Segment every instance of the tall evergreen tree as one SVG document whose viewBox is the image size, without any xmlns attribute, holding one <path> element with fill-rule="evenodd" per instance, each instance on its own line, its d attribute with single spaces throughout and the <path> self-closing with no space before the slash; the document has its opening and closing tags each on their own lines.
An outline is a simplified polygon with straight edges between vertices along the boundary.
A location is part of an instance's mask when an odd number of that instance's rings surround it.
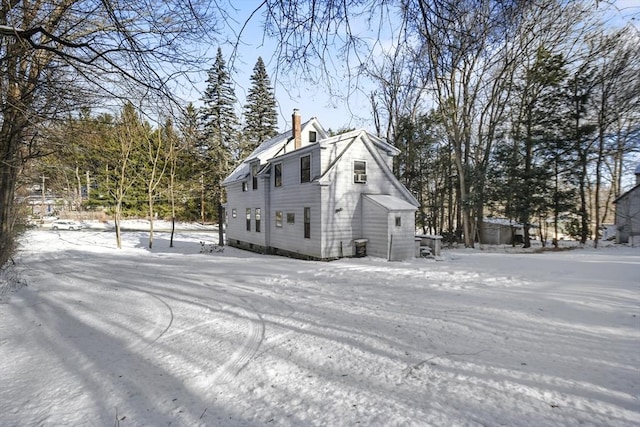
<svg viewBox="0 0 640 427">
<path fill-rule="evenodd" d="M 394 173 L 400 180 L 416 197 L 420 203 L 420 209 L 416 218 L 416 225 L 422 228 L 424 233 L 437 233 L 441 231 L 441 225 L 436 210 L 437 205 L 444 210 L 442 202 L 438 198 L 441 187 L 441 177 L 436 166 L 438 155 L 438 138 L 435 132 L 434 114 L 422 114 L 416 117 L 400 116 L 395 129 L 395 146 L 400 149 L 400 154 L 394 158 Z M 426 166 L 430 160 L 431 167 Z"/>
<path fill-rule="evenodd" d="M 200 116 L 202 131 L 202 138 L 198 143 L 198 150 L 202 160 L 201 169 L 202 190 L 201 205 L 201 220 L 213 216 L 222 200 L 223 196 L 221 183 L 231 168 L 232 153 L 237 150 L 238 131 L 239 123 L 235 110 L 235 105 L 237 101 L 228 70 L 220 48 L 218 48 L 216 59 L 208 73 L 207 84 L 202 100 L 204 104 L 200 112 Z"/>
<path fill-rule="evenodd" d="M 252 76 L 250 77 L 252 85 L 248 92 L 246 103 L 244 107 L 245 124 L 243 128 L 243 142 L 240 147 L 239 158 L 242 159 L 252 152 L 260 143 L 276 135 L 277 133 L 277 120 L 276 101 L 264 63 L 261 57 L 259 57 L 254 67 Z"/>
<path fill-rule="evenodd" d="M 201 186 L 200 178 L 202 174 L 203 161 L 200 155 L 201 151 L 199 146 L 200 142 L 204 140 L 201 130 L 198 125 L 199 117 L 199 113 L 195 106 L 190 103 L 186 108 L 182 117 L 179 123 L 179 127 L 181 138 L 181 145 L 177 154 L 177 163 L 179 166 L 176 171 L 178 188 L 176 189 L 181 195 L 182 203 L 180 207 L 180 216 L 194 222 L 201 217 L 200 200 L 201 202 Z"/>
<path fill-rule="evenodd" d="M 531 247 L 529 229 L 535 219 L 544 219 L 550 209 L 558 210 L 553 201 L 561 195 L 554 186 L 553 175 L 560 170 L 559 159 L 567 149 L 560 142 L 558 115 L 559 104 L 562 94 L 562 86 L 567 75 L 563 55 L 555 55 L 542 47 L 538 49 L 534 64 L 525 70 L 521 82 L 516 85 L 516 104 L 513 109 L 513 122 L 511 126 L 511 149 L 497 149 L 498 156 L 502 155 L 508 178 L 502 191 L 505 204 L 505 212 L 508 217 L 517 219 L 524 226 L 524 247 Z"/>
<path fill-rule="evenodd" d="M 591 103 L 592 94 L 595 84 L 595 73 L 588 68 L 589 64 L 585 64 L 575 71 L 573 76 L 566 82 L 566 94 L 568 107 L 566 122 L 562 127 L 569 146 L 565 146 L 570 154 L 564 157 L 574 157 L 574 165 L 570 174 L 562 174 L 558 172 L 556 176 L 567 175 L 578 183 L 579 206 L 573 208 L 580 218 L 579 233 L 581 244 L 586 243 L 589 234 L 590 218 L 588 207 L 589 193 L 588 188 L 590 163 L 594 154 L 593 137 L 595 127 L 590 118 L 591 112 L 587 110 Z M 568 200 L 569 198 L 565 193 L 561 199 Z M 557 235 L 557 221 L 554 225 Z"/>
</svg>

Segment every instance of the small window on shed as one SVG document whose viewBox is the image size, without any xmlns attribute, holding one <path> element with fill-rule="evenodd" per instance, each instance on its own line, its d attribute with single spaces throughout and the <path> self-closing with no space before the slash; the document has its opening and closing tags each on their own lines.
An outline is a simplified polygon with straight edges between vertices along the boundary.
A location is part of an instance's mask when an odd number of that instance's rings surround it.
<svg viewBox="0 0 640 427">
<path fill-rule="evenodd" d="M 395 226 L 397 227 L 401 227 L 401 218 L 400 216 L 396 216 L 395 219 Z"/>
</svg>

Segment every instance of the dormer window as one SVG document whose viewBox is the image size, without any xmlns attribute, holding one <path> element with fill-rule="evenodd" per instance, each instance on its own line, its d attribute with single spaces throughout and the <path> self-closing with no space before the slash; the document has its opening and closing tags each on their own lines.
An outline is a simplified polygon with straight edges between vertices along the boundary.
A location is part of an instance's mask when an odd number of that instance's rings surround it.
<svg viewBox="0 0 640 427">
<path fill-rule="evenodd" d="M 354 174 L 354 183 L 366 183 L 367 181 L 366 161 L 360 161 L 356 160 L 353 164 Z"/>
<path fill-rule="evenodd" d="M 312 143 L 316 142 L 317 140 L 317 133 L 314 131 L 309 131 L 309 142 Z"/>
<path fill-rule="evenodd" d="M 252 188 L 253 190 L 257 190 L 258 186 L 258 176 L 257 178 L 259 165 L 258 163 L 254 163 L 251 167 L 252 183 Z"/>
</svg>

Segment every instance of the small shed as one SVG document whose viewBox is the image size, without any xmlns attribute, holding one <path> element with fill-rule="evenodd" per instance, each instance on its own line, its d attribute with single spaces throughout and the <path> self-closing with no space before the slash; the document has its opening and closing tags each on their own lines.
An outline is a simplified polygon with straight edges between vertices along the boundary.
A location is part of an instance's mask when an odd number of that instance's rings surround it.
<svg viewBox="0 0 640 427">
<path fill-rule="evenodd" d="M 484 244 L 495 245 L 519 243 L 523 242 L 524 230 L 522 225 L 507 219 L 497 218 L 484 218 L 482 225 L 482 240 L 480 243 Z"/>
<path fill-rule="evenodd" d="M 404 260 L 415 257 L 414 235 L 415 231 L 415 212 L 417 207 L 402 199 L 389 195 L 372 195 L 362 194 L 363 222 L 363 234 L 368 239 L 366 251 L 368 255 L 386 258 L 391 261 Z"/>
</svg>

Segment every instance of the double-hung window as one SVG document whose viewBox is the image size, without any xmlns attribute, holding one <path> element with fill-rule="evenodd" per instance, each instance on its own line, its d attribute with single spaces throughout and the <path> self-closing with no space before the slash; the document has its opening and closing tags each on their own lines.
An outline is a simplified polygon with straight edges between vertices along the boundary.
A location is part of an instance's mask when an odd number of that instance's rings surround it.
<svg viewBox="0 0 640 427">
<path fill-rule="evenodd" d="M 259 167 L 258 163 L 254 163 L 251 167 L 252 183 L 252 188 L 253 190 L 257 190 L 258 186 L 258 167 Z"/>
<path fill-rule="evenodd" d="M 310 238 L 310 208 L 305 206 L 304 211 L 304 238 Z"/>
<path fill-rule="evenodd" d="M 278 163 L 274 165 L 274 186 L 277 187 L 281 187 L 282 185 L 282 163 Z"/>
<path fill-rule="evenodd" d="M 311 155 L 305 155 L 307 156 L 302 156 L 300 159 L 300 181 L 301 183 L 310 182 L 311 172 Z"/>
<path fill-rule="evenodd" d="M 248 208 L 246 210 L 246 231 L 251 231 L 251 210 L 252 209 Z"/>
</svg>

